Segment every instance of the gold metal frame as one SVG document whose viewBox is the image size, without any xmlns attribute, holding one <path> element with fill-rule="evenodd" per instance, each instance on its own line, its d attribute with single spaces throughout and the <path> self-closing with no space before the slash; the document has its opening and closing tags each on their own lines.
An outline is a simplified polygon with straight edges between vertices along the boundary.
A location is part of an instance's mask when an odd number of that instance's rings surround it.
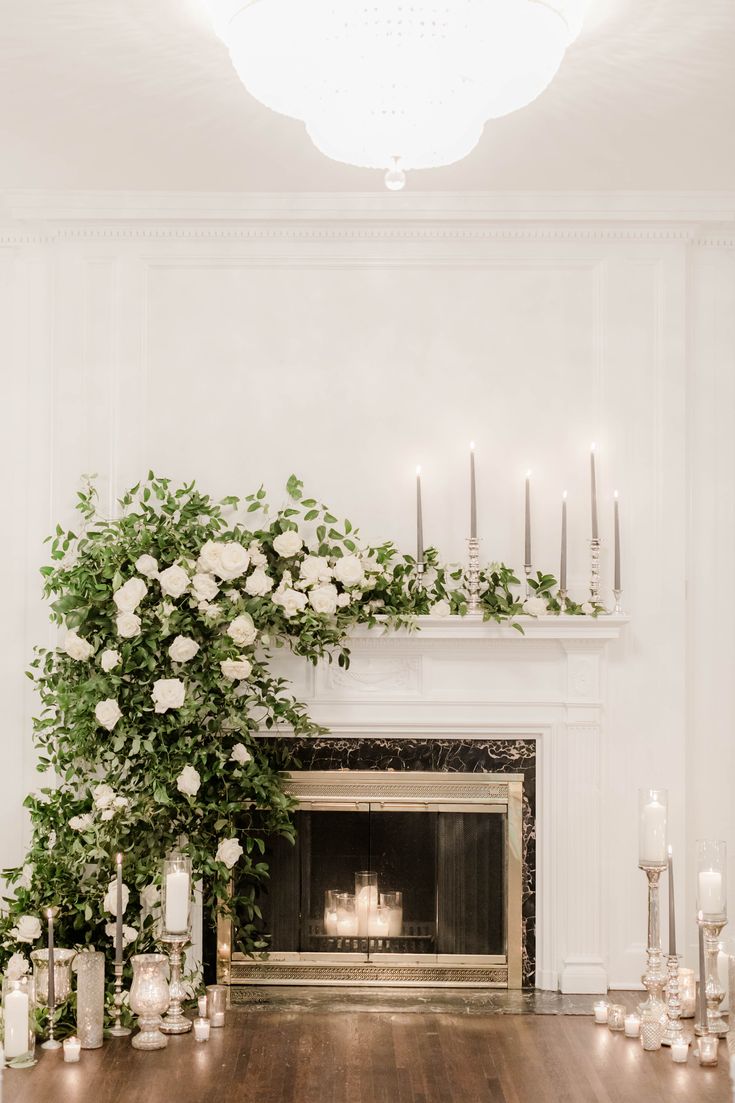
<svg viewBox="0 0 735 1103">
<path fill-rule="evenodd" d="M 238 1002 L 237 986 L 276 984 L 447 986 L 522 988 L 522 819 L 523 775 L 360 771 L 305 771 L 289 775 L 285 788 L 301 810 L 328 811 L 463 811 L 507 814 L 506 885 L 506 955 L 432 955 L 429 962 L 421 955 L 397 954 L 373 954 L 368 961 L 363 953 L 275 953 L 253 960 L 232 949 L 232 921 L 220 919 L 217 934 L 217 982 L 232 985 L 232 1002 Z"/>
</svg>

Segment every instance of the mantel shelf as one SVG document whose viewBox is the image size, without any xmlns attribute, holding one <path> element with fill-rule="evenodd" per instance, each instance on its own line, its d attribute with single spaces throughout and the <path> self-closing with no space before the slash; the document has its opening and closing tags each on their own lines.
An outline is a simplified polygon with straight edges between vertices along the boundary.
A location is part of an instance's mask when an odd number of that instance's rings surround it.
<svg viewBox="0 0 735 1103">
<path fill-rule="evenodd" d="M 453 616 L 446 617 L 422 616 L 414 619 L 415 629 L 385 629 L 379 625 L 375 627 L 359 626 L 351 631 L 350 638 L 354 640 L 378 638 L 382 634 L 400 638 L 442 640 L 515 640 L 521 643 L 525 640 L 609 640 L 619 638 L 630 619 L 627 615 L 585 616 L 565 616 L 551 615 L 540 617 L 520 616 L 514 619 L 523 629 L 523 634 L 507 623 L 501 624 L 491 621 L 483 621 L 481 615 Z"/>
</svg>

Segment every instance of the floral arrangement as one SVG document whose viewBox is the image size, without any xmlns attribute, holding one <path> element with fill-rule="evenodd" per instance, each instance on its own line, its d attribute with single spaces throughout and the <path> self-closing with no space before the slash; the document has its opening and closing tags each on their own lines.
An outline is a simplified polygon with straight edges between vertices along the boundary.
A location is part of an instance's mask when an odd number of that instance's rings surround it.
<svg viewBox="0 0 735 1103">
<path fill-rule="evenodd" d="M 58 529 L 51 540 L 51 565 L 42 568 L 53 620 L 65 630 L 58 649 L 37 649 L 30 671 L 43 706 L 33 725 L 40 772 L 53 771 L 56 780 L 25 800 L 32 822 L 32 844 L 23 866 L 4 872 L 9 889 L 0 923 L 0 963 L 16 974 L 30 967 L 24 952 L 43 936 L 39 916 L 51 904 L 61 904 L 56 936 L 61 945 L 111 950 L 117 901 L 111 881 L 115 853 L 124 853 L 124 938 L 142 952 L 156 940 L 159 860 L 175 847 L 188 854 L 202 883 L 205 909 L 225 911 L 236 920 L 238 946 L 250 955 L 265 950 L 257 898 L 269 871 L 263 859 L 268 834 L 294 835 L 289 805 L 281 780 L 288 763 L 285 742 L 254 737 L 283 728 L 305 737 L 320 730 L 269 666 L 273 649 L 286 645 L 313 663 L 324 657 L 349 664 L 348 631 L 356 624 L 408 625 L 417 614 L 465 614 L 468 605 L 462 569 L 442 564 L 434 548 L 425 553 L 425 572 L 418 582 L 415 560 L 390 544 L 366 547 L 349 521 L 340 522 L 325 506 L 303 495 L 302 484 L 292 475 L 285 507 L 271 514 L 263 488 L 241 500 L 232 496 L 216 503 L 193 484 L 178 487 L 151 474 L 122 497 L 118 518 L 99 518 L 92 484 L 78 493 L 79 533 Z M 513 592 L 519 581 L 508 567 L 494 564 L 481 573 L 481 598 L 484 618 L 513 623 L 518 615 L 560 611 L 553 576 L 539 574 L 526 603 Z M 597 613 L 597 608 L 567 602 L 567 613 Z"/>
</svg>

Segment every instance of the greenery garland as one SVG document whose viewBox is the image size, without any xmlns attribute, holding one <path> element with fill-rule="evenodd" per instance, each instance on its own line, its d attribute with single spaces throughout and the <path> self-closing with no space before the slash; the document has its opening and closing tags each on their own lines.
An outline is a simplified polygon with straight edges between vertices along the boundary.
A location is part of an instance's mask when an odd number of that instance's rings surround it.
<svg viewBox="0 0 735 1103">
<path fill-rule="evenodd" d="M 295 475 L 287 481 L 288 504 L 271 516 L 263 488 L 241 500 L 231 496 L 217 503 L 192 484 L 177 487 L 152 473 L 120 499 L 121 515 L 111 520 L 98 517 L 93 484 L 78 492 L 79 534 L 59 528 L 50 540 L 52 565 L 42 567 L 53 622 L 67 629 L 59 649 L 38 648 L 30 670 L 43 706 L 33 726 L 39 771 L 54 771 L 55 782 L 27 798 L 33 840 L 23 866 L 3 872 L 10 890 L 0 922 L 0 963 L 15 974 L 29 968 L 24 952 L 42 938 L 40 917 L 49 905 L 59 905 L 57 944 L 112 952 L 114 897 L 110 890 L 116 851 L 124 854 L 126 940 L 140 953 L 155 944 L 160 858 L 176 847 L 188 854 L 205 888 L 204 908 L 223 911 L 236 919 L 238 947 L 252 955 L 265 949 L 257 900 L 269 872 L 263 858 L 268 834 L 294 835 L 289 802 L 281 782 L 289 764 L 284 741 L 256 739 L 256 734 L 285 728 L 302 737 L 321 731 L 269 666 L 273 650 L 284 645 L 313 663 L 324 657 L 349 664 L 348 632 L 356 624 L 406 626 L 418 615 L 463 615 L 468 608 L 462 568 L 442 564 L 435 549 L 426 550 L 423 580 L 418 583 L 415 560 L 388 543 L 365 547 L 349 520 L 340 522 L 323 504 L 306 497 Z M 484 619 L 512 623 L 521 614 L 560 611 L 553 576 L 540 573 L 531 583 L 535 595 L 525 603 L 512 589 L 520 584 L 510 568 L 494 563 L 480 574 Z M 595 613 L 600 610 L 567 602 L 566 613 Z M 236 866 L 235 895 L 229 888 Z"/>
</svg>

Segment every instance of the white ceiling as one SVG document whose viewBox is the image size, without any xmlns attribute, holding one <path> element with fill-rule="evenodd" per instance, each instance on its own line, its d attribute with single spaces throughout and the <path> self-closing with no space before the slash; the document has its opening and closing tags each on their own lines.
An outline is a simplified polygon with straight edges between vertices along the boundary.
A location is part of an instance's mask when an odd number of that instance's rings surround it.
<svg viewBox="0 0 735 1103">
<path fill-rule="evenodd" d="M 299 122 L 275 115 L 249 97 L 233 72 L 225 49 L 210 29 L 200 0 L 0 0 L 0 188 L 201 190 L 270 192 L 383 190 L 377 174 L 333 163 L 314 151 Z M 540 99 L 518 113 L 488 124 L 478 149 L 458 165 L 416 174 L 409 185 L 424 191 L 608 190 L 727 190 L 735 188 L 735 6 L 731 0 L 592 0 L 592 10 L 585 32 L 570 50 L 554 83 Z"/>
</svg>

